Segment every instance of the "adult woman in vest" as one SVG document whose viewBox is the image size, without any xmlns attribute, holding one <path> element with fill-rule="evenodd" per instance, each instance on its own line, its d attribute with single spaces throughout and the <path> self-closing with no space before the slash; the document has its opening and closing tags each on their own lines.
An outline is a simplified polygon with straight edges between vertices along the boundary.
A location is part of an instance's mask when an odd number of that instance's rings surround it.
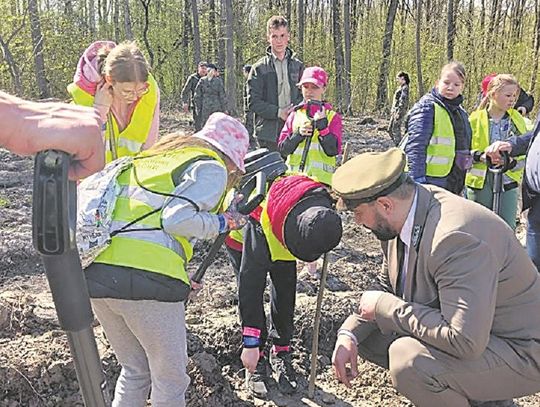
<svg viewBox="0 0 540 407">
<path fill-rule="evenodd" d="M 493 174 L 487 170 L 487 166 L 482 156 L 486 148 L 491 144 L 497 141 L 503 141 L 511 137 L 527 133 L 526 124 L 522 115 L 513 108 L 520 88 L 516 78 L 507 74 L 498 74 L 489 83 L 486 90 L 486 95 L 480 104 L 478 110 L 474 111 L 469 118 L 473 133 L 472 140 L 472 151 L 474 159 L 473 166 L 466 175 L 467 197 L 491 209 L 493 198 Z M 518 186 L 522 179 L 523 172 L 524 156 L 517 157 L 518 163 L 516 167 L 503 175 L 503 183 L 504 189 L 501 200 L 501 217 L 515 230 L 518 196 Z"/>
<path fill-rule="evenodd" d="M 108 41 L 96 41 L 85 50 L 78 63 L 73 82 L 67 88 L 75 104 L 96 107 L 104 123 L 104 138 L 106 149 L 106 161 L 109 162 L 123 156 L 132 156 L 152 146 L 158 138 L 159 118 L 159 88 L 154 78 L 149 72 L 149 67 L 141 51 L 134 42 L 125 42 L 118 45 Z"/>
<path fill-rule="evenodd" d="M 404 144 L 404 150 L 407 156 L 408 166 L 410 175 L 416 182 L 434 184 L 460 195 L 464 187 L 465 174 L 472 164 L 472 158 L 470 154 L 471 132 L 467 114 L 461 106 L 463 99 L 462 93 L 464 88 L 465 78 L 465 70 L 462 64 L 454 61 L 444 66 L 434 88 L 417 102 L 410 111 L 406 120 L 407 135 Z"/>
<path fill-rule="evenodd" d="M 211 239 L 224 232 L 242 227 L 247 218 L 232 209 L 218 215 L 225 194 L 238 178 L 237 173 L 244 170 L 243 158 L 248 149 L 249 138 L 246 130 L 238 121 L 222 113 L 216 113 L 211 116 L 202 130 L 188 137 L 175 134 L 165 137 L 148 150 L 135 157 L 132 165 L 117 177 L 120 188 L 113 216 L 113 235 L 111 243 L 86 270 L 86 277 L 94 311 L 101 324 L 122 368 L 116 387 L 113 405 L 119 407 L 145 407 L 150 388 L 152 407 L 185 406 L 185 392 L 189 383 L 189 377 L 186 372 L 187 352 L 183 302 L 190 292 L 190 280 L 185 268 L 193 253 L 192 240 L 197 239 Z"/>
</svg>

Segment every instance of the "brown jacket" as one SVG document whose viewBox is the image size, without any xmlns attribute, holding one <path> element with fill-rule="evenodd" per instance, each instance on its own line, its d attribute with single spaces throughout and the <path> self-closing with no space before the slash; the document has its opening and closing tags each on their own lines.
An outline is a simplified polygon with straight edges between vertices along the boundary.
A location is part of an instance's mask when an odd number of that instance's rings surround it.
<svg viewBox="0 0 540 407">
<path fill-rule="evenodd" d="M 410 336 L 461 359 L 476 359 L 488 349 L 503 358 L 511 368 L 526 376 L 540 378 L 540 275 L 510 228 L 501 219 L 485 208 L 434 186 L 418 185 L 418 198 L 415 216 L 403 299 L 395 295 L 399 269 L 397 261 L 397 238 L 382 245 L 387 265 L 380 283 L 375 289 L 384 290 L 376 305 L 375 320 L 381 332 Z M 342 326 L 361 336 L 365 327 L 354 313 Z"/>
</svg>

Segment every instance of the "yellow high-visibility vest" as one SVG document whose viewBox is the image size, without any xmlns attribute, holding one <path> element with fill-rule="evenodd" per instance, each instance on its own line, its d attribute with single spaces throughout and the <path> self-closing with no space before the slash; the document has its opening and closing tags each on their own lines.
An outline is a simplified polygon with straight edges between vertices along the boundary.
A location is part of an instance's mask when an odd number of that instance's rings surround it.
<svg viewBox="0 0 540 407">
<path fill-rule="evenodd" d="M 113 231 L 121 228 L 146 214 L 153 213 L 132 224 L 124 231 L 113 236 L 110 245 L 96 258 L 95 262 L 140 269 L 162 274 L 182 281 L 189 285 L 189 278 L 186 271 L 186 265 L 193 255 L 193 248 L 187 238 L 166 233 L 161 229 L 161 215 L 165 201 L 170 198 L 164 194 L 171 194 L 175 188 L 171 174 L 177 169 L 199 159 L 215 159 L 226 169 L 225 164 L 218 154 L 208 148 L 188 147 L 169 152 L 152 155 L 143 153 L 133 161 L 133 166 L 120 174 L 117 180 L 120 186 L 120 191 L 113 214 Z M 211 212 L 215 214 L 221 205 L 223 197 Z"/>
<path fill-rule="evenodd" d="M 110 111 L 109 113 L 105 131 L 105 141 L 107 146 L 113 146 L 106 149 L 106 161 L 107 163 L 117 158 L 125 156 L 135 156 L 141 151 L 143 146 L 146 141 L 152 125 L 154 114 L 158 100 L 158 86 L 152 75 L 149 75 L 147 81 L 149 85 L 148 92 L 143 95 L 137 103 L 132 115 L 130 122 L 124 130 L 120 132 L 116 120 Z M 89 94 L 73 82 L 67 88 L 75 104 L 92 107 L 94 103 L 94 96 Z"/>
<path fill-rule="evenodd" d="M 489 130 L 489 117 L 486 109 L 474 111 L 469 118 L 473 133 L 472 142 L 472 151 L 484 151 L 490 145 Z M 473 163 L 472 168 L 466 173 L 465 185 L 472 188 L 479 189 L 483 189 L 487 171 L 487 165 L 483 162 Z M 520 156 L 516 158 L 517 164 L 513 169 L 505 173 L 508 177 L 517 182 L 521 182 L 524 168 L 525 156 Z M 520 135 L 524 134 L 527 130 L 525 121 L 519 112 L 511 108 L 508 112 L 511 122 L 513 123 Z"/>
<path fill-rule="evenodd" d="M 332 177 L 336 167 L 336 156 L 331 157 L 325 154 L 319 140 L 319 131 L 314 128 L 304 169 L 302 173 L 328 185 L 331 185 Z M 304 149 L 307 141 L 303 140 L 297 147 L 293 153 L 287 157 L 287 164 L 290 171 L 294 173 L 300 173 L 300 166 Z M 306 108 L 296 110 L 293 122 L 293 131 L 296 132 L 305 122 L 309 121 Z M 333 110 L 326 110 L 326 115 L 329 125 L 336 114 Z"/>
</svg>

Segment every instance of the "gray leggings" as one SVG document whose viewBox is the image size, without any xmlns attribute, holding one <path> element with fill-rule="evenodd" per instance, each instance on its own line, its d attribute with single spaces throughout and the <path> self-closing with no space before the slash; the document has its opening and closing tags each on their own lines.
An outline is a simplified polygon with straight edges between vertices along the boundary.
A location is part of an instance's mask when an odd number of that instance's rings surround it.
<svg viewBox="0 0 540 407">
<path fill-rule="evenodd" d="M 92 299 L 93 309 L 104 330 L 122 368 L 120 375 L 116 384 L 113 407 L 145 407 L 150 389 L 152 407 L 185 406 L 185 395 L 190 379 L 186 371 L 188 361 L 185 324 L 184 303 L 180 302 L 139 301 L 114 299 Z"/>
</svg>

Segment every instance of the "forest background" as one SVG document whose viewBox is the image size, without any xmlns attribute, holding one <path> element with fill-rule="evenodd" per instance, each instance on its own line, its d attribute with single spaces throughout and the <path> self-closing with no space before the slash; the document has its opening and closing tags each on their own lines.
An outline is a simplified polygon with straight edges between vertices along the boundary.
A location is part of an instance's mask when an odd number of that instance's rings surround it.
<svg viewBox="0 0 540 407">
<path fill-rule="evenodd" d="M 0 0 L 0 89 L 26 98 L 37 99 L 57 98 L 67 100 L 66 85 L 71 82 L 78 59 L 85 48 L 94 40 L 107 39 L 118 42 L 128 39 L 136 40 L 148 59 L 162 92 L 162 105 L 166 108 L 179 108 L 181 88 L 188 75 L 194 72 L 199 59 L 215 63 L 222 69 L 228 96 L 229 111 L 238 115 L 242 109 L 242 65 L 254 63 L 266 50 L 265 23 L 270 15 L 283 14 L 289 20 L 291 33 L 290 46 L 307 66 L 318 65 L 328 70 L 331 80 L 325 97 L 346 114 L 387 111 L 395 85 L 395 74 L 402 69 L 411 75 L 411 100 L 416 100 L 434 84 L 442 64 L 454 59 L 464 62 L 468 72 L 465 94 L 467 109 L 474 105 L 481 79 L 490 72 L 513 73 L 524 88 L 540 100 L 538 70 L 540 55 L 540 0 L 264 0 Z"/>
</svg>

